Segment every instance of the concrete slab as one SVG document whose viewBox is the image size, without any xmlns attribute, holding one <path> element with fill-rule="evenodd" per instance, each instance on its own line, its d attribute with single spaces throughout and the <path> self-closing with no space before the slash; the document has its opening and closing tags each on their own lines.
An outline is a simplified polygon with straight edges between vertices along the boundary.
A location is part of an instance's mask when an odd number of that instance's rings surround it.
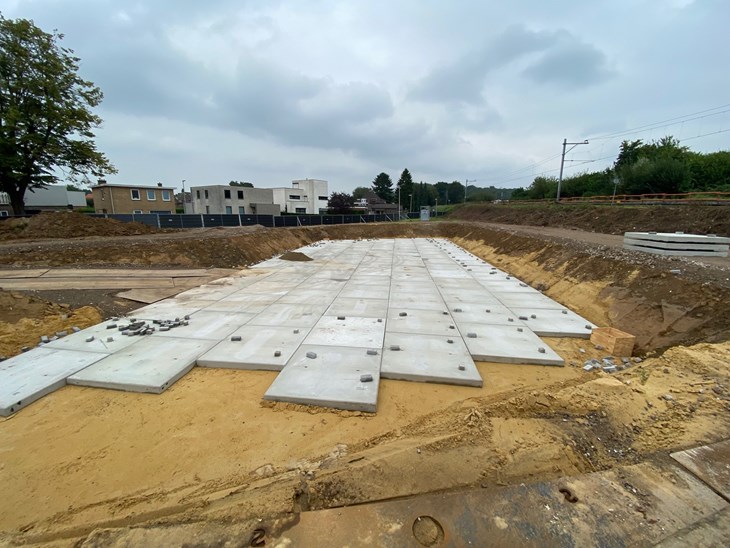
<svg viewBox="0 0 730 548">
<path fill-rule="evenodd" d="M 459 328 L 472 357 L 476 360 L 506 363 L 552 365 L 564 365 L 564 360 L 536 335 L 532 332 L 525 328 L 520 332 L 518 327 L 495 325 L 460 323 Z M 470 333 L 476 334 L 475 338 L 469 337 Z"/>
<path fill-rule="evenodd" d="M 566 337 L 589 338 L 593 329 L 597 326 L 570 310 L 565 308 L 559 310 L 547 309 L 519 308 L 511 308 L 517 317 L 528 318 L 523 321 L 526 326 L 537 335 L 541 336 L 558 337 Z"/>
<path fill-rule="evenodd" d="M 490 325 L 521 326 L 526 325 L 518 319 L 518 315 L 506 307 L 500 304 L 482 304 L 458 303 L 448 308 L 458 328 L 462 323 L 477 323 Z"/>
<path fill-rule="evenodd" d="M 371 348 L 382 348 L 385 329 L 385 322 L 371 317 L 323 316 L 316 324 L 303 343 L 310 345 L 326 345 L 346 347 Z"/>
<path fill-rule="evenodd" d="M 9 359 L 0 363 L 0 416 L 8 416 L 29 405 L 43 396 L 60 388 L 66 384 L 67 377 L 108 356 L 101 353 L 49 348 L 37 348 Z"/>
<path fill-rule="evenodd" d="M 376 412 L 381 358 L 380 351 L 375 355 L 368 354 L 366 348 L 358 348 L 334 346 L 302 345 L 265 393 L 264 400 L 288 402 L 307 405 L 316 405 L 340 409 L 370 412 Z M 363 375 L 370 375 L 372 382 L 362 382 Z"/>
<path fill-rule="evenodd" d="M 337 296 L 347 298 L 358 298 L 381 299 L 388 299 L 390 290 L 389 284 L 378 286 L 373 285 L 365 287 L 347 284 Z"/>
<path fill-rule="evenodd" d="M 213 341 L 166 337 L 153 337 L 149 336 L 128 347 L 95 363 L 68 377 L 67 383 L 77 385 L 149 393 L 161 393 L 189 371 L 195 365 L 197 358 L 214 345 Z"/>
<path fill-rule="evenodd" d="M 132 337 L 123 335 L 115 325 L 127 325 L 129 322 L 125 320 L 119 321 L 106 321 L 83 330 L 77 333 L 72 333 L 64 337 L 48 343 L 43 347 L 48 348 L 102 353 L 103 354 L 111 354 L 128 346 L 139 340 L 139 337 Z M 93 336 L 93 340 L 87 342 L 87 340 Z M 111 341 L 107 340 L 110 338 L 114 339 Z"/>
<path fill-rule="evenodd" d="M 327 305 L 331 304 L 337 295 L 337 291 L 303 288 L 297 288 L 280 298 L 276 303 L 283 304 L 302 304 L 323 305 Z"/>
<path fill-rule="evenodd" d="M 486 289 L 476 290 L 460 290 L 451 288 L 447 288 L 440 291 L 445 302 L 451 306 L 461 304 L 480 304 L 486 306 L 492 304 L 499 304 L 499 301 L 495 295 Z"/>
<path fill-rule="evenodd" d="M 391 308 L 388 315 L 387 332 L 402 333 L 449 336 L 458 336 L 458 331 L 451 316 L 445 309 L 441 311 L 431 310 L 403 309 L 397 309 Z M 401 314 L 407 314 L 402 317 Z"/>
<path fill-rule="evenodd" d="M 202 310 L 191 317 L 187 326 L 179 326 L 167 331 L 156 331 L 151 337 L 167 337 L 193 339 L 211 340 L 216 342 L 226 337 L 243 326 L 256 316 L 256 314 L 250 313 L 240 313 L 222 312 Z"/>
<path fill-rule="evenodd" d="M 461 336 L 448 337 L 428 335 L 419 335 L 388 332 L 385 337 L 381 367 L 381 378 L 482 387 L 482 379 Z M 392 350 L 396 346 L 399 350 Z"/>
<path fill-rule="evenodd" d="M 200 300 L 220 300 L 241 289 L 241 287 L 230 285 L 225 285 L 221 286 L 217 285 L 204 285 L 179 293 L 176 297 L 177 301 L 182 302 Z"/>
<path fill-rule="evenodd" d="M 325 315 L 333 316 L 383 318 L 387 317 L 388 301 L 384 299 L 365 299 L 337 298 L 326 311 Z"/>
<path fill-rule="evenodd" d="M 241 313 L 245 313 L 256 314 L 263 311 L 270 306 L 270 302 L 255 302 L 233 301 L 227 299 L 223 299 L 208 306 L 198 312 Z"/>
<path fill-rule="evenodd" d="M 440 296 L 427 296 L 429 297 L 414 295 L 403 296 L 401 295 L 391 295 L 389 303 L 390 308 L 395 309 L 431 310 L 440 311 L 444 311 L 448 310 L 448 307 Z"/>
<path fill-rule="evenodd" d="M 563 310 L 565 306 L 538 292 L 533 294 L 524 292 L 503 293 L 494 294 L 501 303 L 509 308 L 523 308 L 546 309 Z"/>
<path fill-rule="evenodd" d="M 691 250 L 670 250 L 644 246 L 640 246 L 628 244 L 624 244 L 623 247 L 627 249 L 646 252 L 666 256 L 701 256 L 716 257 L 727 256 L 727 251 L 723 252 Z"/>
<path fill-rule="evenodd" d="M 128 316 L 132 318 L 143 319 L 156 319 L 165 320 L 178 318 L 182 318 L 186 315 L 191 315 L 215 303 L 217 300 L 200 300 L 184 302 L 178 302 L 174 298 L 163 300 L 129 312 Z"/>
<path fill-rule="evenodd" d="M 326 305 L 302 304 L 282 304 L 276 303 L 271 305 L 251 319 L 248 323 L 253 326 L 276 326 L 299 327 L 311 327 L 316 324 L 327 307 Z"/>
<path fill-rule="evenodd" d="M 270 370 L 281 371 L 297 349 L 298 349 L 309 332 L 308 328 L 295 329 L 290 327 L 277 327 L 246 326 L 239 329 L 198 358 L 197 362 L 198 366 L 251 370 Z M 241 336 L 241 341 L 231 341 L 233 336 Z"/>
</svg>

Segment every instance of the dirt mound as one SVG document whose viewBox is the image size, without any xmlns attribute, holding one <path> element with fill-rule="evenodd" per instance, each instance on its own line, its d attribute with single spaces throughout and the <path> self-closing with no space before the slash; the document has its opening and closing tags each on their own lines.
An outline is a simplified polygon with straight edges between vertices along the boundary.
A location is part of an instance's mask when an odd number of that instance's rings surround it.
<svg viewBox="0 0 730 548">
<path fill-rule="evenodd" d="M 730 206 L 689 206 L 685 205 L 667 206 L 596 206 L 544 204 L 524 204 L 494 205 L 483 204 L 462 206 L 456 209 L 449 215 L 449 219 L 455 219 L 508 224 L 572 228 L 608 234 L 622 234 L 627 231 L 646 231 L 669 232 L 683 231 L 687 233 L 704 234 L 730 235 Z"/>
<path fill-rule="evenodd" d="M 288 252 L 278 257 L 282 260 L 293 261 L 312 261 L 313 259 L 305 254 L 300 252 Z"/>
<path fill-rule="evenodd" d="M 95 218 L 76 212 L 48 212 L 25 218 L 10 219 L 0 222 L 0 239 L 4 240 L 19 239 L 60 239 L 95 236 L 124 236 L 157 233 L 158 229 L 139 223 L 125 223 L 109 219 Z"/>
</svg>

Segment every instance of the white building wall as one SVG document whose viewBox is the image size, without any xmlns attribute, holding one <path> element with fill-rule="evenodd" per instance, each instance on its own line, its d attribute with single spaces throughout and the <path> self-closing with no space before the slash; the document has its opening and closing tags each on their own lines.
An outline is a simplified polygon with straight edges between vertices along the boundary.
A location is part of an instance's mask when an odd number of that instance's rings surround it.
<svg viewBox="0 0 730 548">
<path fill-rule="evenodd" d="M 256 204 L 263 204 L 272 205 L 274 202 L 272 189 L 268 189 L 219 185 L 201 186 L 191 187 L 191 202 L 185 204 L 185 213 L 210 214 L 256 214 Z M 270 208 L 267 208 L 267 214 L 269 214 Z"/>
<path fill-rule="evenodd" d="M 37 188 L 26 192 L 24 198 L 25 206 L 30 208 L 39 207 L 53 207 L 66 208 L 69 204 L 75 207 L 86 207 L 87 205 L 85 197 L 86 193 L 82 191 L 68 191 L 64 185 L 51 185 L 44 188 Z"/>
</svg>

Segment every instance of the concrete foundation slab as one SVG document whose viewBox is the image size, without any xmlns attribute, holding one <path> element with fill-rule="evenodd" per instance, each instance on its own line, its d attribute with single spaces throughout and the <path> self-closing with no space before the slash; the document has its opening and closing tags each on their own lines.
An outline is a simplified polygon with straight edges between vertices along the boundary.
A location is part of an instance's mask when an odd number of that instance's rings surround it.
<svg viewBox="0 0 730 548">
<path fill-rule="evenodd" d="M 378 286 L 373 285 L 366 287 L 348 284 L 340 293 L 338 297 L 351 298 L 387 299 L 388 299 L 390 290 L 389 284 Z"/>
<path fill-rule="evenodd" d="M 230 313 L 202 310 L 191 317 L 187 326 L 179 326 L 167 331 L 156 331 L 151 337 L 167 337 L 219 341 L 249 322 L 256 315 L 252 313 Z"/>
<path fill-rule="evenodd" d="M 246 326 L 239 329 L 198 358 L 197 362 L 198 366 L 251 370 L 270 370 L 281 371 L 297 349 L 298 349 L 309 332 L 309 328 L 295 329 L 288 327 L 272 327 Z M 233 336 L 241 336 L 241 341 L 231 341 Z"/>
<path fill-rule="evenodd" d="M 564 365 L 564 360 L 536 335 L 527 329 L 518 332 L 519 327 L 462 323 L 458 326 L 473 359 L 480 361 L 488 361 L 504 363 L 553 365 Z M 469 337 L 472 333 L 476 337 Z"/>
<path fill-rule="evenodd" d="M 376 318 L 367 317 L 323 316 L 317 323 L 303 343 L 310 345 L 326 345 L 346 347 L 373 348 L 382 348 L 385 327 L 384 321 L 378 322 Z"/>
<path fill-rule="evenodd" d="M 127 315 L 131 318 L 142 319 L 148 319 L 171 320 L 177 318 L 182 318 L 186 315 L 191 315 L 217 302 L 216 300 L 199 300 L 183 302 L 179 302 L 173 298 L 163 300 L 132 311 Z"/>
<path fill-rule="evenodd" d="M 415 295 L 392 294 L 389 303 L 389 307 L 393 309 L 429 310 L 442 311 L 448 310 L 448 307 L 440 296 L 433 296 L 423 297 Z"/>
<path fill-rule="evenodd" d="M 150 337 L 143 338 L 137 343 L 112 355 L 106 357 L 67 378 L 67 383 L 76 385 L 148 393 L 161 393 L 189 371 L 195 365 L 197 358 L 214 345 L 213 341 L 165 337 Z"/>
<path fill-rule="evenodd" d="M 459 303 L 448 308 L 454 320 L 458 326 L 463 323 L 477 323 L 491 325 L 520 326 L 524 326 L 524 323 L 518 319 L 518 315 L 508 308 L 500 304 L 494 304 L 480 305 L 467 303 L 465 304 Z"/>
<path fill-rule="evenodd" d="M 388 301 L 384 299 L 365 299 L 337 298 L 326 311 L 324 315 L 333 316 L 383 318 L 387 317 Z"/>
<path fill-rule="evenodd" d="M 67 336 L 48 343 L 43 348 L 53 348 L 66 350 L 87 351 L 105 354 L 111 354 L 132 344 L 139 340 L 139 337 L 133 337 L 125 336 L 116 328 L 107 328 L 116 325 L 125 325 L 129 323 L 125 320 L 119 321 L 106 321 L 83 330 L 77 333 L 72 333 Z M 93 336 L 93 340 L 89 341 L 87 340 Z M 110 338 L 114 339 L 111 341 L 107 340 Z"/>
<path fill-rule="evenodd" d="M 8 416 L 29 405 L 43 396 L 65 386 L 67 377 L 106 357 L 104 353 L 47 348 L 34 349 L 9 359 L 0 363 L 0 416 Z"/>
<path fill-rule="evenodd" d="M 519 317 L 528 318 L 522 322 L 532 331 L 538 336 L 590 338 L 592 330 L 597 326 L 570 310 L 565 308 L 558 310 L 548 309 L 514 308 L 511 310 Z"/>
<path fill-rule="evenodd" d="M 447 288 L 440 291 L 446 303 L 450 305 L 469 304 L 469 303 L 486 305 L 493 304 L 499 304 L 499 301 L 495 295 L 486 289 L 476 290 L 467 290 L 461 291 L 457 289 Z"/>
<path fill-rule="evenodd" d="M 311 327 L 316 324 L 327 307 L 326 305 L 301 304 L 283 304 L 275 303 L 266 308 L 264 311 L 258 314 L 247 323 L 253 326 L 276 326 L 299 327 Z"/>
<path fill-rule="evenodd" d="M 294 289 L 279 299 L 276 303 L 283 304 L 300 304 L 323 305 L 328 305 L 332 303 L 337 293 L 330 290 L 312 289 Z"/>
<path fill-rule="evenodd" d="M 381 367 L 381 378 L 482 387 L 483 381 L 461 336 L 448 337 L 428 335 L 419 335 L 388 332 L 385 337 Z M 399 350 L 392 350 L 396 346 Z"/>
<path fill-rule="evenodd" d="M 457 336 L 458 332 L 452 317 L 445 309 L 441 311 L 433 310 L 403 309 L 395 309 L 391 307 L 389 311 L 387 329 L 388 332 L 447 336 Z"/>
<path fill-rule="evenodd" d="M 307 405 L 316 405 L 340 409 L 370 412 L 376 411 L 379 384 L 381 355 L 370 355 L 365 348 L 330 346 L 302 345 L 265 393 L 264 400 L 288 402 Z M 366 383 L 361 380 L 364 375 L 369 375 L 372 381 Z"/>
<path fill-rule="evenodd" d="M 506 293 L 499 293 L 495 294 L 497 298 L 501 303 L 509 308 L 521 308 L 548 309 L 561 310 L 566 308 L 563 305 L 536 291 L 533 293 L 520 292 Z"/>
</svg>

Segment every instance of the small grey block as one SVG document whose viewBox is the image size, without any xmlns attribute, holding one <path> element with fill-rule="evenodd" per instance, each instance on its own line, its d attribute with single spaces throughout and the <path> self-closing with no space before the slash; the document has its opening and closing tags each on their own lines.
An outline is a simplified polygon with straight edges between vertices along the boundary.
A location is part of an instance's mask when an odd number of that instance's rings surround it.
<svg viewBox="0 0 730 548">
<path fill-rule="evenodd" d="M 76 333 L 80 332 L 82 330 L 79 327 L 75 326 L 73 326 L 72 329 L 73 332 Z"/>
<path fill-rule="evenodd" d="M 378 351 L 374 349 L 368 349 L 367 351 L 367 355 L 377 355 L 378 353 Z"/>
<path fill-rule="evenodd" d="M 454 310 L 452 311 L 457 312 L 462 312 L 462 309 L 460 308 L 454 308 Z"/>
<path fill-rule="evenodd" d="M 276 350 L 274 353 L 275 358 L 276 357 L 280 357 L 281 356 L 281 352 L 280 350 Z"/>
<path fill-rule="evenodd" d="M 546 351 L 544 347 L 538 347 L 538 352 L 541 353 L 545 353 Z"/>
<path fill-rule="evenodd" d="M 528 320 L 528 317 L 526 316 L 519 316 L 518 319 L 520 320 L 524 320 L 522 321 Z"/>
<path fill-rule="evenodd" d="M 536 314 L 531 314 L 530 318 L 533 319 L 537 319 L 537 318 Z"/>
<path fill-rule="evenodd" d="M 515 320 L 512 318 L 508 318 L 509 323 L 510 322 L 512 322 Z"/>
<path fill-rule="evenodd" d="M 231 336 L 230 340 L 234 342 L 237 342 L 242 340 L 242 337 L 239 335 L 233 335 L 235 336 Z"/>
<path fill-rule="evenodd" d="M 523 328 L 519 327 L 517 329 L 518 332 L 523 332 Z"/>
<path fill-rule="evenodd" d="M 460 371 L 465 371 L 465 369 L 466 369 L 464 365 L 459 365 L 458 368 Z"/>
<path fill-rule="evenodd" d="M 95 340 L 95 337 L 92 335 L 86 338 L 86 343 L 91 342 Z"/>
<path fill-rule="evenodd" d="M 317 356 L 317 354 L 316 353 L 312 351 L 308 351 L 306 354 L 306 357 L 311 359 L 315 359 Z"/>
<path fill-rule="evenodd" d="M 470 338 L 477 338 L 477 334 L 473 332 L 469 332 L 468 334 L 467 332 L 467 337 Z"/>
<path fill-rule="evenodd" d="M 294 329 L 293 332 L 295 334 L 299 334 L 300 330 L 298 329 Z"/>
<path fill-rule="evenodd" d="M 611 365 L 609 366 L 605 366 L 603 367 L 603 371 L 607 373 L 613 373 L 617 371 L 617 367 L 615 365 Z"/>
<path fill-rule="evenodd" d="M 111 336 L 107 337 L 106 341 L 109 342 L 113 342 L 114 340 L 115 339 Z"/>
<path fill-rule="evenodd" d="M 407 316 L 407 312 L 400 312 L 399 315 L 400 317 L 404 317 Z"/>
<path fill-rule="evenodd" d="M 399 345 L 391 345 L 390 348 L 391 351 L 399 351 L 401 350 Z"/>
<path fill-rule="evenodd" d="M 592 330 L 592 326 L 588 324 L 587 323 L 584 327 L 586 328 L 584 329 Z"/>
<path fill-rule="evenodd" d="M 166 326 L 162 325 L 164 326 L 160 326 L 159 331 L 161 332 L 165 332 L 170 330 L 170 327 Z"/>
<path fill-rule="evenodd" d="M 371 374 L 365 374 L 360 376 L 360 382 L 372 382 L 373 380 L 373 378 Z"/>
<path fill-rule="evenodd" d="M 588 371 L 589 371 L 593 370 L 593 366 L 591 363 L 587 363 L 583 366 L 583 370 Z"/>
<path fill-rule="evenodd" d="M 568 311 L 566 310 L 562 310 L 561 313 L 567 315 L 568 313 Z"/>
<path fill-rule="evenodd" d="M 40 337 L 41 342 L 44 343 L 48 343 L 49 341 L 49 337 L 45 335 L 44 335 Z"/>
<path fill-rule="evenodd" d="M 382 323 L 383 319 L 382 321 L 382 318 L 378 318 L 377 321 L 378 323 Z"/>
<path fill-rule="evenodd" d="M 597 350 L 602 350 L 605 348 L 601 345 L 595 345 L 594 349 L 595 348 Z"/>
<path fill-rule="evenodd" d="M 453 344 L 453 339 L 447 339 L 447 343 L 449 344 Z"/>
<path fill-rule="evenodd" d="M 184 318 L 185 320 L 189 320 L 190 319 L 190 315 L 185 315 Z"/>
<path fill-rule="evenodd" d="M 642 359 L 638 357 L 634 357 L 636 358 L 633 358 L 634 363 L 641 363 L 642 361 Z"/>
<path fill-rule="evenodd" d="M 65 331 L 60 331 L 55 334 L 60 338 L 65 337 L 68 333 L 68 332 L 64 330 Z"/>
<path fill-rule="evenodd" d="M 621 359 L 623 364 L 628 364 L 630 361 L 628 357 L 622 357 Z"/>
<path fill-rule="evenodd" d="M 55 336 L 50 337 L 49 340 L 49 341 L 53 342 L 52 341 L 58 340 L 59 337 L 58 337 L 54 335 Z"/>
<path fill-rule="evenodd" d="M 520 283 L 519 285 L 522 287 L 527 287 L 529 286 L 525 283 Z"/>
<path fill-rule="evenodd" d="M 485 312 L 487 313 L 491 313 L 491 309 L 486 309 Z"/>
<path fill-rule="evenodd" d="M 340 320 L 344 320 L 347 318 L 344 316 L 338 316 L 337 319 Z"/>
<path fill-rule="evenodd" d="M 24 352 L 28 352 L 30 349 L 30 348 L 31 347 L 25 346 L 21 348 L 21 352 L 26 353 Z"/>
<path fill-rule="evenodd" d="M 190 323 L 186 320 L 185 319 L 182 323 L 183 326 L 188 326 L 189 324 Z"/>
<path fill-rule="evenodd" d="M 447 311 L 443 311 L 442 314 L 444 315 L 448 315 L 448 312 Z"/>
</svg>

